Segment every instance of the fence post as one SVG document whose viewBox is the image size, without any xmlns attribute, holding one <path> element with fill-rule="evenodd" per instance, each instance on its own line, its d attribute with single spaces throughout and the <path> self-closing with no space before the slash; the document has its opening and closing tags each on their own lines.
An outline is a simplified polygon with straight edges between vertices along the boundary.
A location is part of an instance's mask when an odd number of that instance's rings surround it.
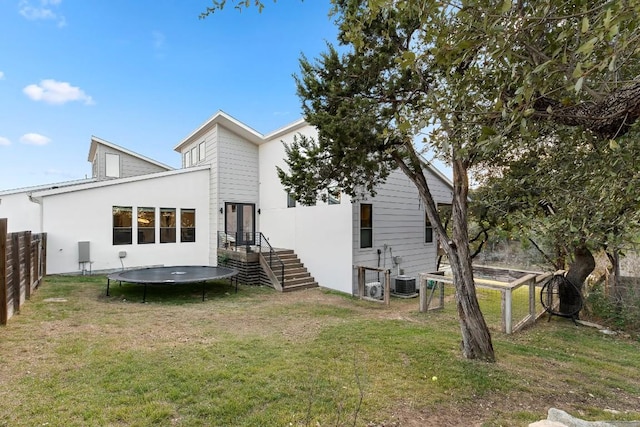
<svg viewBox="0 0 640 427">
<path fill-rule="evenodd" d="M 507 334 L 512 334 L 512 289 L 507 289 L 502 292 L 503 296 L 503 331 Z"/>
<path fill-rule="evenodd" d="M 388 268 L 385 272 L 384 303 L 387 306 L 391 305 L 390 304 L 390 271 Z"/>
<path fill-rule="evenodd" d="M 31 231 L 26 231 L 23 237 L 24 238 L 25 264 L 25 273 L 26 277 L 25 280 L 26 284 L 25 289 L 25 299 L 30 299 L 31 294 L 32 278 L 31 274 L 32 268 L 32 235 Z"/>
<path fill-rule="evenodd" d="M 11 282 L 13 299 L 13 313 L 15 314 L 20 311 L 20 284 L 21 280 L 20 257 L 20 233 L 16 232 L 12 234 L 12 278 Z"/>
<path fill-rule="evenodd" d="M 420 313 L 426 313 L 427 309 L 427 279 L 421 275 L 423 274 L 421 272 L 418 276 L 420 281 L 419 292 L 420 304 Z"/>
<path fill-rule="evenodd" d="M 0 325 L 6 325 L 8 320 L 7 305 L 7 291 L 6 268 L 6 261 L 7 225 L 7 219 L 3 217 L 0 221 Z"/>
</svg>

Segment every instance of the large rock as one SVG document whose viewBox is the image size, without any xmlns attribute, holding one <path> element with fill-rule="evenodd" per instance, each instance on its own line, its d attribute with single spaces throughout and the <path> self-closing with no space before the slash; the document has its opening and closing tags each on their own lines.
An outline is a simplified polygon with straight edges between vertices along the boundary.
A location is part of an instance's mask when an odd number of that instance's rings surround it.
<svg viewBox="0 0 640 427">
<path fill-rule="evenodd" d="M 625 421 L 611 421 L 607 422 L 603 421 L 585 421 L 570 415 L 566 412 L 555 408 L 550 408 L 548 412 L 548 416 L 546 420 L 542 420 L 535 423 L 530 424 L 529 427 L 640 427 L 640 422 L 634 421 L 629 422 Z"/>
</svg>

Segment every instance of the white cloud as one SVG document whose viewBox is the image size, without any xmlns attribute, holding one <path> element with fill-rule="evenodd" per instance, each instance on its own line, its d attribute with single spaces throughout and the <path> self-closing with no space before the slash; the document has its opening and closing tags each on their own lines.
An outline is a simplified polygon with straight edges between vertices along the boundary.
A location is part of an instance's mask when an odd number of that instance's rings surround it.
<svg viewBox="0 0 640 427">
<path fill-rule="evenodd" d="M 35 133 L 28 133 L 20 137 L 20 141 L 24 144 L 31 145 L 42 146 L 48 144 L 52 140 L 45 136 Z"/>
<path fill-rule="evenodd" d="M 30 99 L 37 101 L 43 101 L 50 104 L 62 104 L 73 101 L 80 101 L 87 105 L 94 105 L 94 100 L 78 87 L 71 86 L 68 82 L 60 82 L 50 79 L 46 79 L 37 84 L 32 84 L 25 87 L 23 91 Z"/>
<path fill-rule="evenodd" d="M 0 136 L 0 146 L 7 146 L 11 144 L 11 142 L 8 138 Z"/>
<path fill-rule="evenodd" d="M 4 72 L 0 71 L 0 80 L 4 80 L 5 76 Z"/>
<path fill-rule="evenodd" d="M 51 20 L 56 21 L 58 27 L 62 27 L 66 26 L 66 19 L 62 14 L 57 13 L 56 8 L 60 5 L 62 0 L 35 0 L 35 6 L 31 0 L 20 0 L 18 4 L 19 12 L 22 16 L 29 20 Z"/>
</svg>

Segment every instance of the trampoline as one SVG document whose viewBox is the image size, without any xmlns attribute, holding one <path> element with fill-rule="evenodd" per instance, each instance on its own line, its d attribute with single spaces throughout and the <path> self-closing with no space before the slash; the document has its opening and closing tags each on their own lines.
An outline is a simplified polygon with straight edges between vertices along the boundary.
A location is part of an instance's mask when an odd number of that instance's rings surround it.
<svg viewBox="0 0 640 427">
<path fill-rule="evenodd" d="M 204 302 L 206 286 L 205 285 L 207 281 L 225 279 L 229 278 L 232 284 L 235 279 L 235 290 L 237 294 L 238 285 L 237 278 L 238 271 L 234 269 L 224 267 L 202 266 L 174 266 L 170 267 L 153 267 L 138 269 L 121 271 L 107 275 L 107 290 L 106 295 L 109 296 L 110 282 L 114 281 L 139 284 L 144 284 L 144 289 L 143 302 L 146 302 L 147 285 L 154 285 L 171 284 L 175 285 L 193 283 L 202 283 L 202 299 Z"/>
</svg>

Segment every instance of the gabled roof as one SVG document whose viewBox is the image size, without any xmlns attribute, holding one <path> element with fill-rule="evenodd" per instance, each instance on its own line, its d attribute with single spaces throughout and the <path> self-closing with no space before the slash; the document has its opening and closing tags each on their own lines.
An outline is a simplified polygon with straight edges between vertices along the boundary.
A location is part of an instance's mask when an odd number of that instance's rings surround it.
<svg viewBox="0 0 640 427">
<path fill-rule="evenodd" d="M 308 125 L 308 124 L 304 118 L 301 118 L 270 133 L 264 136 L 264 140 L 266 141 L 278 138 L 288 133 L 295 131 L 304 127 Z"/>
<path fill-rule="evenodd" d="M 239 135 L 249 141 L 259 146 L 264 140 L 263 135 L 236 119 L 221 110 L 219 110 L 189 135 L 174 147 L 174 151 L 180 152 L 184 146 L 190 144 L 196 139 L 202 136 L 215 125 L 218 124 Z"/>
<path fill-rule="evenodd" d="M 173 170 L 174 168 L 165 164 L 159 162 L 134 152 L 123 147 L 100 138 L 92 135 L 90 148 L 88 156 L 88 161 L 93 162 L 97 149 L 98 145 L 103 145 L 110 148 L 121 152 L 157 166 L 166 170 Z"/>
</svg>

